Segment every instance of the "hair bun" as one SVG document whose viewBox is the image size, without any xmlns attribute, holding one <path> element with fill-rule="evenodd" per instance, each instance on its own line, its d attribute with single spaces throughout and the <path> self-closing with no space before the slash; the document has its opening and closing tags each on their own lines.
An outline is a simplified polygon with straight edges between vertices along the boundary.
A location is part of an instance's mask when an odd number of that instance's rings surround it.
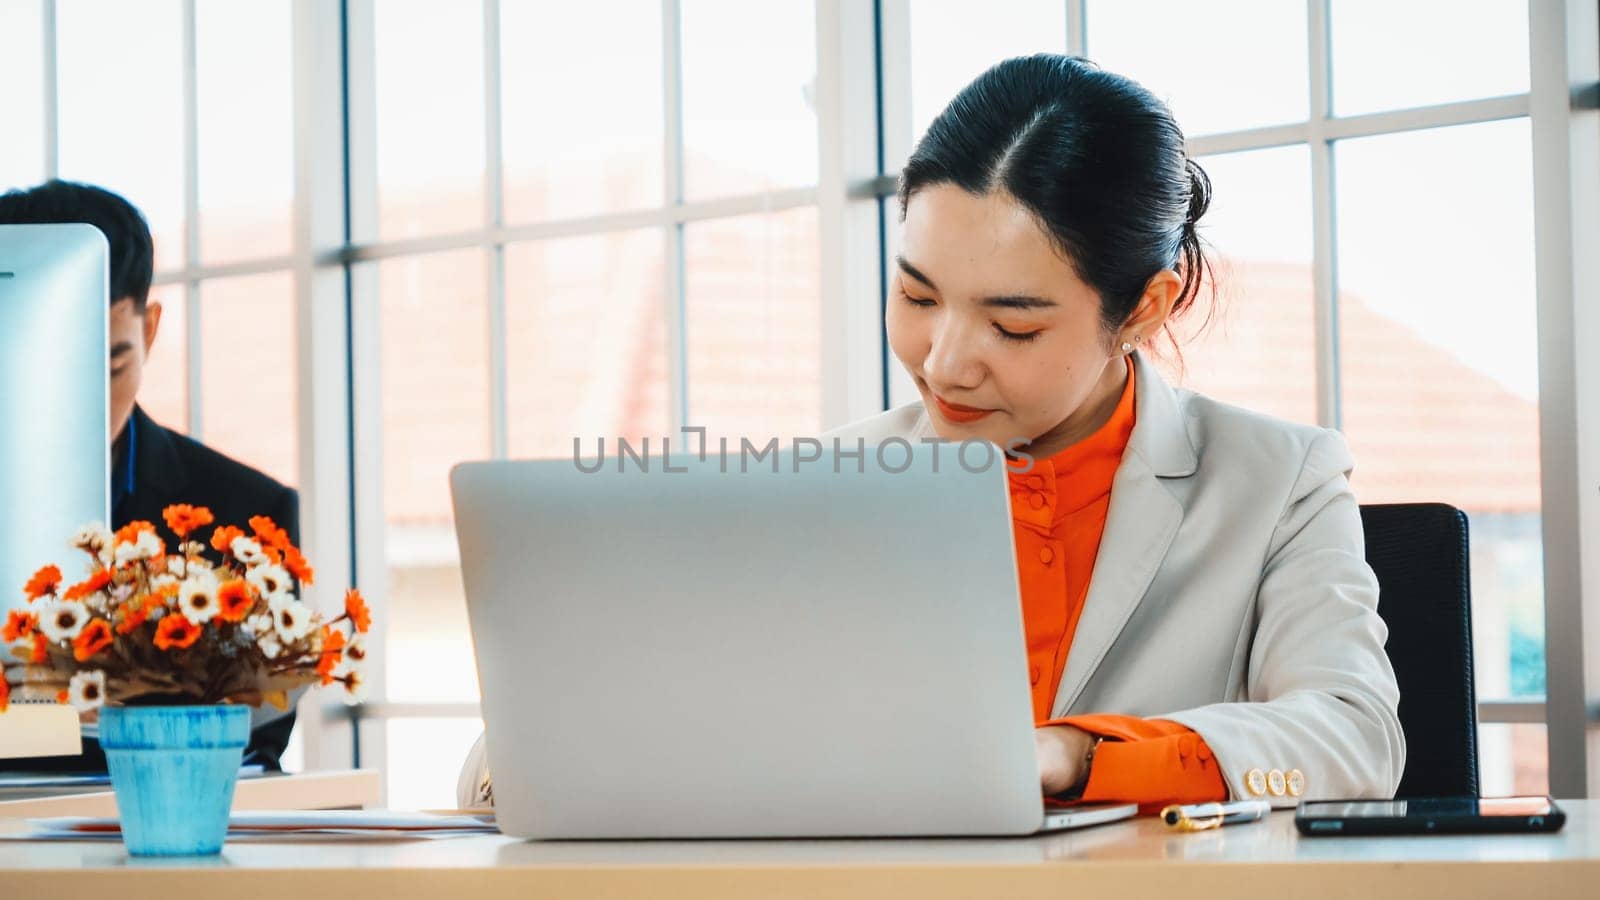
<svg viewBox="0 0 1600 900">
<path fill-rule="evenodd" d="M 1208 175 L 1194 160 L 1186 157 L 1184 162 L 1190 180 L 1190 195 L 1185 228 L 1192 229 L 1209 208 L 1212 194 L 1212 186 Z"/>
</svg>

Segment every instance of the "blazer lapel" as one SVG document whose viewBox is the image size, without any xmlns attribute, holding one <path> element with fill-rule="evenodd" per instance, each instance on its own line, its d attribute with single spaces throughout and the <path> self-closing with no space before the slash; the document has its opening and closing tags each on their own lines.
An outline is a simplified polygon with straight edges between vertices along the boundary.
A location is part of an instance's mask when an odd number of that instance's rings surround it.
<svg viewBox="0 0 1600 900">
<path fill-rule="evenodd" d="M 1176 393 L 1142 357 L 1136 357 L 1136 424 L 1113 482 L 1107 518 L 1084 606 L 1073 639 L 1051 714 L 1054 718 L 1066 716 L 1141 601 L 1163 560 L 1183 521 L 1184 507 L 1163 480 L 1193 476 L 1198 460 L 1187 431 Z"/>
</svg>

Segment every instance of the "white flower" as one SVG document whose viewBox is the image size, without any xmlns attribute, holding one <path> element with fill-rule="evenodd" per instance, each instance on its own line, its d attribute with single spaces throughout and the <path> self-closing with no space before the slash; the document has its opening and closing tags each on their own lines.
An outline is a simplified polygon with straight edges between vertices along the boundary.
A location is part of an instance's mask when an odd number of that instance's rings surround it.
<svg viewBox="0 0 1600 900">
<path fill-rule="evenodd" d="M 200 569 L 183 581 L 179 589 L 178 600 L 178 608 L 189 621 L 197 625 L 203 625 L 215 616 L 219 610 L 217 599 L 218 583 L 214 575 L 208 570 Z"/>
<path fill-rule="evenodd" d="M 278 634 L 272 626 L 272 615 L 268 613 L 260 613 L 245 620 L 242 627 L 246 634 L 250 634 L 256 642 L 256 647 L 261 647 L 261 651 L 269 660 L 273 660 L 283 653 L 283 642 L 278 640 Z"/>
<path fill-rule="evenodd" d="M 256 566 L 246 573 L 246 579 L 256 590 L 259 594 L 270 602 L 276 597 L 287 596 L 292 599 L 292 595 L 286 594 L 292 584 L 289 574 L 283 567 L 273 564 Z"/>
<path fill-rule="evenodd" d="M 73 601 L 56 601 L 45 604 L 39 611 L 38 616 L 40 629 L 51 643 L 61 643 L 70 641 L 78 636 L 88 622 L 89 615 L 83 604 Z"/>
<path fill-rule="evenodd" d="M 368 693 L 368 685 L 361 671 L 352 669 L 344 673 L 343 677 L 346 690 L 343 698 L 346 704 L 355 705 L 364 701 Z"/>
<path fill-rule="evenodd" d="M 111 586 L 109 595 L 110 599 L 113 603 L 120 604 L 128 600 L 131 596 L 135 589 L 134 584 L 124 583 Z"/>
<path fill-rule="evenodd" d="M 351 637 L 344 648 L 342 657 L 344 661 L 343 665 L 353 668 L 359 665 L 365 661 L 367 653 L 365 646 L 365 638 L 358 634 Z"/>
<path fill-rule="evenodd" d="M 68 691 L 68 703 L 81 712 L 101 708 L 105 702 L 105 673 L 99 670 L 78 672 L 70 680 Z"/>
<path fill-rule="evenodd" d="M 111 532 L 100 522 L 92 522 L 80 528 L 73 538 L 71 544 L 74 548 L 86 551 L 94 556 L 103 564 L 109 564 L 111 560 L 110 550 L 113 539 Z"/>
<path fill-rule="evenodd" d="M 133 543 L 123 543 L 116 546 L 114 554 L 115 561 L 120 565 L 129 561 L 148 559 L 158 556 L 162 551 L 162 545 L 160 540 L 152 531 L 141 531 Z"/>
<path fill-rule="evenodd" d="M 186 560 L 180 556 L 171 556 L 167 558 L 166 567 L 166 573 L 171 576 L 177 578 L 183 577 L 186 573 Z"/>
<path fill-rule="evenodd" d="M 180 579 L 176 575 L 162 573 L 155 576 L 150 581 L 152 593 L 160 593 L 163 589 L 176 587 L 181 584 Z"/>
<path fill-rule="evenodd" d="M 257 646 L 268 660 L 274 660 L 283 654 L 284 648 L 275 630 L 269 624 L 267 628 L 259 633 L 255 640 Z"/>
<path fill-rule="evenodd" d="M 230 551 L 234 557 L 247 566 L 255 566 L 267 562 L 268 558 L 257 541 L 251 538 L 241 536 L 234 539 L 229 546 Z"/>
<path fill-rule="evenodd" d="M 289 594 L 280 594 L 268 600 L 274 629 L 279 639 L 286 644 L 291 644 L 301 639 L 310 632 L 313 626 L 312 610 Z"/>
</svg>

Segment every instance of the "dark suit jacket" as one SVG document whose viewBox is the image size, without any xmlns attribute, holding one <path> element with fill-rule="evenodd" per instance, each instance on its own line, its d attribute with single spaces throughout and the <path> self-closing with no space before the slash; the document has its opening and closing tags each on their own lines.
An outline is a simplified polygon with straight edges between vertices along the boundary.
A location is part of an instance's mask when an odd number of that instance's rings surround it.
<svg viewBox="0 0 1600 900">
<path fill-rule="evenodd" d="M 134 490 L 112 510 L 113 528 L 139 519 L 153 523 L 169 548 L 178 543 L 162 517 L 162 509 L 176 502 L 209 507 L 218 525 L 235 525 L 247 530 L 250 516 L 267 515 L 287 531 L 293 543 L 299 544 L 298 492 L 249 467 L 154 422 L 136 406 L 127 427 L 134 430 Z M 292 709 L 288 714 L 255 727 L 243 760 L 277 771 L 295 720 Z M 85 738 L 83 756 L 11 760 L 0 763 L 0 769 L 54 771 L 105 770 L 105 759 L 95 739 Z M 207 553 L 217 561 L 208 544 Z"/>
</svg>

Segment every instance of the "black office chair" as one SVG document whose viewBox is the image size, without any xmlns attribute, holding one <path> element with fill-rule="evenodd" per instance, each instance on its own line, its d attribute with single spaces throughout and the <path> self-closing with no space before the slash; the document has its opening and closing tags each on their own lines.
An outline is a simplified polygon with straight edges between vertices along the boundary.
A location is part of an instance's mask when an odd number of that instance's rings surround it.
<svg viewBox="0 0 1600 900">
<path fill-rule="evenodd" d="M 1472 654 L 1468 521 L 1464 512 L 1445 504 L 1362 505 L 1367 561 L 1375 571 L 1380 587 L 1378 611 L 1390 629 L 1386 650 L 1396 673 L 1400 691 L 1399 718 L 1407 743 L 1407 761 L 1396 797 L 1478 796 L 1477 722 Z"/>
</svg>

